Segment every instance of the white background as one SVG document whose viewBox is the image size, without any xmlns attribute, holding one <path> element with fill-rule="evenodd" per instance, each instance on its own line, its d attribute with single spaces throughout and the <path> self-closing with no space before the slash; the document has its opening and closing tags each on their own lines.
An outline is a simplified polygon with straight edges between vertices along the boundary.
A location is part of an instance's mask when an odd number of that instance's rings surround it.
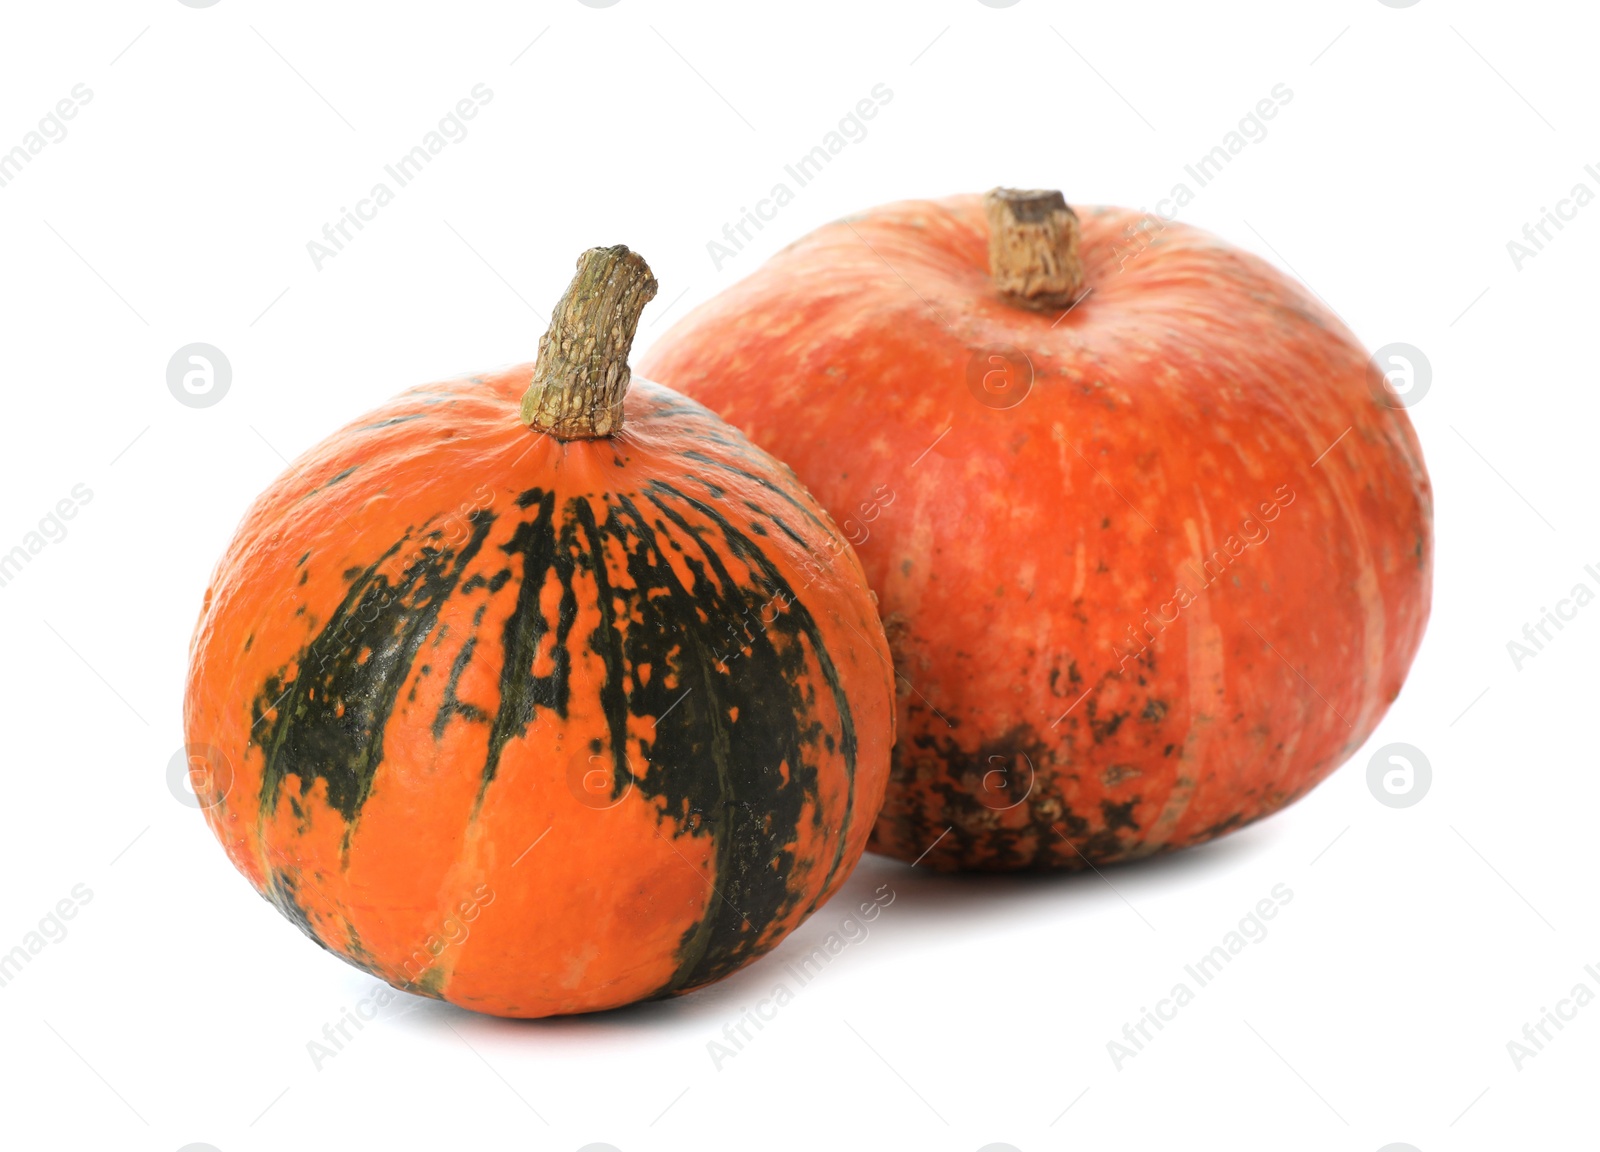
<svg viewBox="0 0 1600 1152">
<path fill-rule="evenodd" d="M 1594 520 L 1595 316 L 1600 206 L 1587 207 L 1518 271 L 1505 245 L 1600 165 L 1590 5 L 1457 2 L 1064 4 L 662 3 L 353 3 L 110 0 L 78 4 L 8 3 L 0 20 L 0 150 L 9 149 L 80 82 L 93 99 L 0 193 L 0 330 L 4 336 L 0 553 L 81 483 L 93 498 L 0 594 L 8 749 L 0 825 L 0 953 L 81 883 L 93 898 L 0 994 L 0 1145 L 33 1149 L 581 1148 L 1045 1148 L 1478 1149 L 1590 1147 L 1600 1008 L 1591 1004 L 1518 1071 L 1506 1044 L 1600 964 L 1592 822 L 1600 801 L 1593 736 L 1600 607 L 1590 606 L 1518 671 L 1505 645 L 1600 563 Z M 1406 688 L 1368 747 L 1295 808 L 1207 848 L 1098 876 L 946 879 L 868 856 L 842 895 L 766 960 L 695 996 L 592 1018 L 507 1023 L 404 996 L 318 1070 L 306 1045 L 377 986 L 311 945 L 236 876 L 198 814 L 168 791 L 188 641 L 208 575 L 246 505 L 299 451 L 407 385 L 533 357 L 542 322 L 584 246 L 622 241 L 646 254 L 662 283 L 638 345 L 813 226 L 882 201 L 1012 185 L 1061 187 L 1070 201 L 1151 207 L 1278 82 L 1294 99 L 1181 215 L 1301 276 L 1371 348 L 1402 340 L 1424 350 L 1434 381 L 1412 411 L 1436 488 L 1437 574 L 1432 622 Z M 480 82 L 494 98 L 427 170 L 319 272 L 305 246 Z M 746 250 L 717 270 L 706 246 L 880 82 L 894 99 Z M 1106 1047 L 1278 883 L 1293 901 L 1142 1053 L 1117 1070 Z M 896 899 L 871 928 L 720 1070 L 706 1050 L 855 904 L 886 883 Z M 1367 760 L 1392 741 L 1416 745 L 1433 764 L 1432 790 L 1413 808 L 1387 808 L 1367 790 Z M 214 408 L 183 407 L 166 388 L 168 358 L 194 340 L 224 350 L 233 387 Z"/>
</svg>

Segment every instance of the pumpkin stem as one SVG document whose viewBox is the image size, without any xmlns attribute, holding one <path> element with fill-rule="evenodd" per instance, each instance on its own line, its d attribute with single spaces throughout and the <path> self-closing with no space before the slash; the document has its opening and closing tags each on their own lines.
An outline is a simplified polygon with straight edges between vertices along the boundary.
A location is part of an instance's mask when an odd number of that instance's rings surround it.
<svg viewBox="0 0 1600 1152">
<path fill-rule="evenodd" d="M 576 275 L 554 308 L 549 328 L 541 338 L 531 384 L 521 400 L 521 420 L 531 428 L 565 440 L 602 438 L 618 433 L 623 425 L 623 400 L 631 379 L 628 357 L 642 310 L 656 294 L 659 286 L 645 260 L 624 245 L 591 248 L 578 257 Z"/>
<path fill-rule="evenodd" d="M 989 225 L 989 257 L 991 276 L 999 294 L 1011 303 L 1041 311 L 1071 306 L 1079 297 L 1085 273 L 1079 251 L 1079 226 L 1077 218 L 1059 191 L 996 188 L 985 195 L 984 201 Z"/>
</svg>

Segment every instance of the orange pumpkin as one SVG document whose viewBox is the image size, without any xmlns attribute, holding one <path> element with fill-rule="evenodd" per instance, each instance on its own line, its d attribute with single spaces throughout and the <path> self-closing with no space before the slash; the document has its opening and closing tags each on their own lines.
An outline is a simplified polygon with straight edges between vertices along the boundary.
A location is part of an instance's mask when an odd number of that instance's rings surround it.
<svg viewBox="0 0 1600 1152">
<path fill-rule="evenodd" d="M 1195 229 L 1111 207 L 1072 212 L 1057 193 L 1000 193 L 888 205 L 820 228 L 678 323 L 651 350 L 641 370 L 705 402 L 791 465 L 847 531 L 879 596 L 899 676 L 899 734 L 889 792 L 870 847 L 941 869 L 1077 868 L 1193 845 L 1268 815 L 1307 792 L 1364 742 L 1400 689 L 1429 615 L 1432 556 L 1430 487 L 1415 434 L 1354 336 L 1307 290 L 1256 258 Z"/>
<path fill-rule="evenodd" d="M 199 790 L 212 828 L 249 882 L 318 944 L 393 985 L 488 1013 L 526 1017 L 587 1011 L 688 991 L 723 977 L 770 949 L 836 891 L 861 855 L 885 788 L 893 723 L 893 681 L 875 605 L 849 546 L 791 473 L 695 402 L 629 374 L 626 359 L 640 312 L 657 287 L 642 259 L 620 247 L 588 251 L 530 367 L 411 389 L 308 452 L 254 504 L 215 572 L 193 642 L 184 719 L 191 756 L 212 769 Z"/>
</svg>

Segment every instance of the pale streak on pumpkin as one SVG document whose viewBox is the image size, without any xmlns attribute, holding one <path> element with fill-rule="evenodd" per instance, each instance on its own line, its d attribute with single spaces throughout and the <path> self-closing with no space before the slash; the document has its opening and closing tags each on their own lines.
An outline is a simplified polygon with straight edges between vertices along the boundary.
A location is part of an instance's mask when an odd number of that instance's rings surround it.
<svg viewBox="0 0 1600 1152">
<path fill-rule="evenodd" d="M 1220 697 L 1225 654 L 1206 599 L 1207 588 L 1201 588 L 1187 612 L 1193 615 L 1187 622 L 1191 727 L 1180 759 L 1187 770 L 1180 773 L 1157 819 L 1151 824 L 1144 842 L 1125 857 L 1131 859 L 1149 855 L 1164 846 L 1187 810 L 1199 783 L 1197 770 L 1206 765 L 1206 736 L 1213 714 L 1203 707 L 1206 679 L 1211 679 Z M 1376 678 L 1384 666 L 1385 609 L 1370 543 L 1355 500 L 1343 475 L 1326 480 L 1362 567 L 1354 586 L 1361 606 L 1362 659 L 1366 675 Z M 1350 725 L 1341 757 L 1351 751 L 1349 742 L 1370 729 L 1373 712 L 1387 706 L 1364 692 L 1365 703 L 1357 716 L 1332 716 L 1318 721 L 1315 711 L 1330 707 L 1321 700 L 1301 704 L 1301 724 L 1293 725 L 1278 762 L 1282 766 L 1277 778 L 1289 782 L 1294 794 L 1301 790 L 1297 781 L 1289 781 L 1287 770 L 1308 723 Z M 1192 518 L 1184 521 L 1185 534 L 1197 572 L 1200 559 L 1216 551 L 1215 535 L 1203 494 L 1197 492 L 1197 506 L 1205 520 L 1203 539 Z M 1300 418 L 1308 443 L 1323 435 Z M 1315 498 L 1303 489 L 1295 497 Z M 1285 653 L 1294 670 L 1292 653 Z"/>
<path fill-rule="evenodd" d="M 1207 705 L 1203 686 L 1210 680 L 1214 694 L 1222 693 L 1224 657 L 1219 630 L 1211 621 L 1211 614 L 1202 588 L 1185 611 L 1192 613 L 1185 628 L 1190 723 L 1179 758 L 1180 767 L 1168 796 L 1158 817 L 1150 826 L 1144 839 L 1126 858 L 1132 859 L 1150 855 L 1164 848 L 1194 798 L 1201 773 L 1206 770 L 1211 736 L 1215 730 L 1215 713 Z M 1185 538 L 1192 556 L 1208 555 L 1210 551 L 1202 551 L 1201 533 L 1191 517 L 1184 520 Z M 1213 537 L 1203 498 L 1198 505 L 1206 520 L 1206 539 Z"/>
<path fill-rule="evenodd" d="M 929 486 L 914 480 L 907 485 L 912 523 L 908 553 L 914 571 L 921 573 L 931 566 L 935 537 L 932 525 L 932 509 L 935 496 Z M 920 684 L 924 667 L 908 668 L 900 663 L 907 657 L 903 651 L 896 651 L 892 653 L 896 663 L 896 689 L 897 697 L 909 695 L 911 690 L 906 685 L 907 680 Z M 912 586 L 912 594 L 907 597 L 909 608 L 914 611 L 921 611 L 921 582 Z"/>
<path fill-rule="evenodd" d="M 1084 591 L 1087 577 L 1087 550 L 1084 527 L 1080 525 L 1078 531 L 1078 538 L 1074 546 L 1074 581 L 1072 587 L 1071 598 L 1075 601 L 1080 600 Z"/>
<path fill-rule="evenodd" d="M 1284 741 L 1282 752 L 1278 760 L 1278 772 L 1275 778 L 1281 781 L 1289 779 L 1295 753 L 1308 728 L 1306 724 L 1302 723 L 1293 727 Z M 1292 793 L 1285 793 L 1280 802 L 1287 803 Z"/>
<path fill-rule="evenodd" d="M 1363 679 L 1380 679 L 1385 663 L 1386 610 L 1379 584 L 1378 569 L 1357 499 L 1351 492 L 1347 477 L 1332 466 L 1332 460 L 1324 462 L 1322 481 L 1331 493 L 1347 528 L 1361 567 L 1354 586 L 1361 607 Z M 1333 722 L 1347 726 L 1341 759 L 1356 747 L 1389 704 L 1370 692 L 1360 692 L 1358 697 L 1365 702 L 1357 716 L 1348 716 L 1343 708 Z M 1313 458 L 1331 434 L 1317 428 L 1297 409 L 1290 408 L 1287 413 L 1301 429 L 1305 446 L 1311 449 L 1308 459 Z M 1328 690 L 1319 685 L 1313 685 L 1319 694 Z M 1302 492 L 1294 491 L 1295 500 L 1301 498 Z"/>
<path fill-rule="evenodd" d="M 1077 539 L 1073 547 L 1074 578 L 1069 597 L 1071 602 L 1080 602 L 1086 587 L 1088 570 L 1087 559 L 1087 525 L 1079 522 Z M 1057 446 L 1057 457 L 1060 473 L 1063 478 L 1063 499 L 1069 498 L 1073 491 L 1072 470 L 1068 456 L 1069 450 L 1066 431 L 1061 423 L 1053 422 L 1051 426 L 1051 436 Z"/>
<path fill-rule="evenodd" d="M 1350 531 L 1350 538 L 1356 545 L 1362 569 L 1354 586 L 1362 608 L 1364 673 L 1374 679 L 1381 676 L 1385 660 L 1384 655 L 1386 612 L 1379 586 L 1377 568 L 1370 542 L 1355 499 L 1350 493 L 1348 482 L 1335 471 L 1327 480 Z M 1345 748 L 1351 751 L 1350 743 L 1371 729 L 1376 720 L 1373 713 L 1388 704 L 1378 701 L 1374 693 L 1362 693 L 1365 703 L 1358 717 L 1344 717 L 1349 725 Z"/>
</svg>

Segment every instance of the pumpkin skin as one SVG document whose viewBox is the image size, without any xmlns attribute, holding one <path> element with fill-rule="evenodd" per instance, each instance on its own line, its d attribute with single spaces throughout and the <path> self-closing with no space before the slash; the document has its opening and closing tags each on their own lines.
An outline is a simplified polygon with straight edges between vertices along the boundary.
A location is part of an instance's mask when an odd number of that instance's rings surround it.
<svg viewBox="0 0 1600 1152">
<path fill-rule="evenodd" d="M 886 784 L 893 723 L 893 673 L 873 600 L 849 547 L 793 475 L 695 402 L 635 377 L 616 437 L 565 442 L 530 430 L 517 417 L 532 366 L 410 390 L 312 449 L 255 502 L 214 574 L 192 645 L 184 718 L 191 758 L 212 770 L 196 786 L 209 822 L 237 869 L 315 942 L 392 985 L 494 1015 L 532 1017 L 589 1011 L 687 991 L 721 978 L 769 950 L 837 890 L 861 855 Z"/>
<path fill-rule="evenodd" d="M 1424 631 L 1432 590 L 1431 490 L 1417 440 L 1403 409 L 1391 406 L 1361 344 L 1312 294 L 1262 261 L 1198 230 L 1119 208 L 1079 208 L 1085 296 L 1073 308 L 1036 311 L 1001 297 L 991 283 L 984 202 L 964 196 L 891 204 L 818 229 L 676 324 L 644 357 L 640 370 L 707 403 L 792 467 L 846 530 L 880 599 L 898 674 L 898 740 L 887 798 L 869 847 L 941 870 L 1076 869 L 1191 846 L 1264 817 L 1303 795 L 1363 744 L 1398 692 Z"/>
</svg>

